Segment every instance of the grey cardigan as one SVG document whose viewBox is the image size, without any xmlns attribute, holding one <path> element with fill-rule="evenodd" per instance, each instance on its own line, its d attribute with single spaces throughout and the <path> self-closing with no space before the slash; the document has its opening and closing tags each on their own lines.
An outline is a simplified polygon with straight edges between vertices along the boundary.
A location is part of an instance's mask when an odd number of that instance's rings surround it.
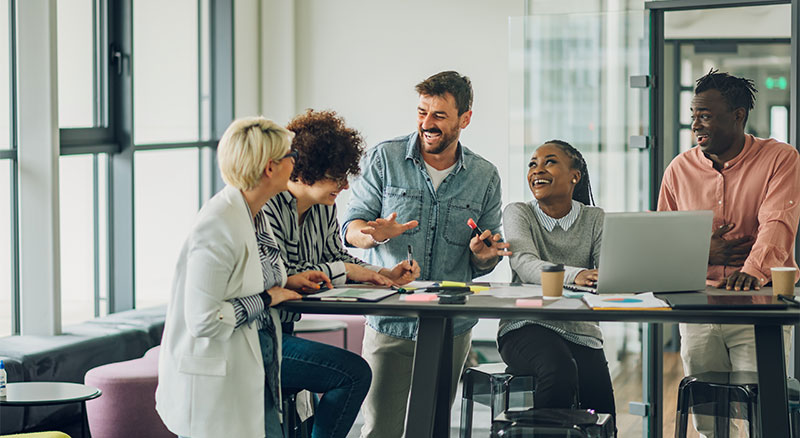
<svg viewBox="0 0 800 438">
<path fill-rule="evenodd" d="M 527 203 L 512 203 L 506 207 L 503 214 L 504 234 L 512 252 L 510 259 L 514 282 L 532 283 L 541 284 L 541 268 L 548 263 L 563 263 L 565 267 L 565 284 L 573 283 L 580 270 L 596 268 L 599 256 L 604 214 L 602 209 L 588 206 L 578 203 L 580 210 L 577 218 L 566 232 L 558 225 L 551 232 L 542 226 L 534 210 L 534 201 Z M 505 319 L 500 322 L 498 339 L 509 332 L 529 324 L 537 324 L 552 329 L 571 342 L 594 348 L 602 348 L 602 334 L 598 322 L 576 321 L 555 321 L 509 320 Z"/>
</svg>

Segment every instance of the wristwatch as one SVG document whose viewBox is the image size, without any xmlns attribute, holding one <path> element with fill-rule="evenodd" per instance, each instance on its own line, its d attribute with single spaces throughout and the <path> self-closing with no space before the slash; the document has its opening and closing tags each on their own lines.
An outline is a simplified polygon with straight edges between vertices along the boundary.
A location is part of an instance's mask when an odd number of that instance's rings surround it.
<svg viewBox="0 0 800 438">
<path fill-rule="evenodd" d="M 263 292 L 259 294 L 263 302 L 264 308 L 265 310 L 269 309 L 270 306 L 272 302 L 272 296 L 267 292 L 269 291 L 265 290 Z"/>
</svg>

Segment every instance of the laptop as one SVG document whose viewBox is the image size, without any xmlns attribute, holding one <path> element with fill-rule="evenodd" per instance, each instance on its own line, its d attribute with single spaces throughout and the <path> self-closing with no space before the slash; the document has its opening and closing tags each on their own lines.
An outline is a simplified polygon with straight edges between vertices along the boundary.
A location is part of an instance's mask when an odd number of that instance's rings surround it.
<svg viewBox="0 0 800 438">
<path fill-rule="evenodd" d="M 605 215 L 602 242 L 598 265 L 598 283 L 596 288 L 576 287 L 567 287 L 568 289 L 598 293 L 676 292 L 706 290 L 706 276 L 713 215 L 712 211 L 683 211 L 672 212 L 609 213 Z"/>
</svg>

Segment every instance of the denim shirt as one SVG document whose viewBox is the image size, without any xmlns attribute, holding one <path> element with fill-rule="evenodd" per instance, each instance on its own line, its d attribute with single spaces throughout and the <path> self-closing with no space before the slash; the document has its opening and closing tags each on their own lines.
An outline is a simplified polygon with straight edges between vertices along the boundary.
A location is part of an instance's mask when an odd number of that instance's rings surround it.
<svg viewBox="0 0 800 438">
<path fill-rule="evenodd" d="M 408 245 L 412 245 L 414 258 L 419 263 L 421 272 L 418 280 L 427 281 L 448 280 L 466 282 L 492 271 L 495 266 L 481 271 L 471 263 L 469 243 L 473 233 L 466 220 L 473 218 L 480 228 L 501 234 L 501 190 L 499 174 L 495 166 L 459 143 L 456 166 L 435 191 L 418 147 L 418 133 L 414 133 L 381 143 L 367 151 L 361 163 L 362 174 L 352 185 L 352 193 L 342 229 L 345 235 L 350 222 L 357 219 L 368 221 L 396 212 L 398 224 L 417 219 L 420 225 L 385 243 L 366 251 L 366 260 L 371 264 L 390 268 L 406 258 Z M 382 334 L 405 339 L 416 339 L 417 318 L 389 316 L 367 316 L 369 326 Z M 454 334 L 459 335 L 468 331 L 477 323 L 477 319 L 455 318 L 454 323 Z"/>
</svg>

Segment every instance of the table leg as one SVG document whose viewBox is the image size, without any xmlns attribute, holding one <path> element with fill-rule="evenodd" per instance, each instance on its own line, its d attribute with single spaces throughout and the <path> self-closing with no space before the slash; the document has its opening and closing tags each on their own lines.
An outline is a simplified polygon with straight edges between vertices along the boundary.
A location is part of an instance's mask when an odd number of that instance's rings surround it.
<svg viewBox="0 0 800 438">
<path fill-rule="evenodd" d="M 82 401 L 81 404 L 82 415 L 81 436 L 85 438 L 91 438 L 90 429 L 89 430 L 87 410 L 86 405 L 86 401 Z"/>
<path fill-rule="evenodd" d="M 447 317 L 419 317 L 418 335 L 416 343 L 409 400 L 407 411 L 405 437 L 445 437 L 449 435 L 450 417 L 449 404 L 452 361 L 452 320 Z"/>
<path fill-rule="evenodd" d="M 782 327 L 774 325 L 755 325 L 755 332 L 758 379 L 758 399 L 762 436 L 767 437 L 790 437 L 788 406 L 788 396 L 786 384 L 787 379 L 782 331 Z"/>
</svg>

